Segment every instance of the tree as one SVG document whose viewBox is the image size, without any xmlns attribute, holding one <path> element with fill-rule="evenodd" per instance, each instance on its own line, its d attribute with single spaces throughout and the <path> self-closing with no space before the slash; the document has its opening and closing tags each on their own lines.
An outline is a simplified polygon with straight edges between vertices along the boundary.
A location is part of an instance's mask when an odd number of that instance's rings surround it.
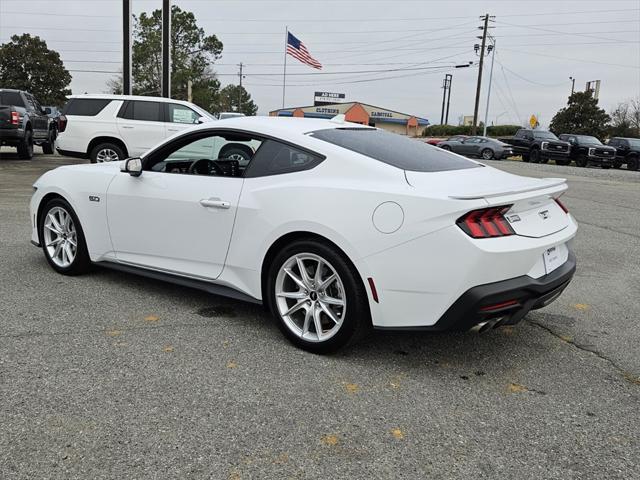
<svg viewBox="0 0 640 480">
<path fill-rule="evenodd" d="M 608 114 L 598 106 L 598 101 L 593 96 L 593 92 L 590 90 L 583 92 L 576 92 L 569 96 L 568 105 L 557 112 L 550 124 L 550 130 L 558 134 L 567 133 L 591 135 L 600 138 L 606 137 L 610 118 Z"/>
<path fill-rule="evenodd" d="M 171 32 L 171 97 L 187 101 L 188 89 L 188 81 L 192 82 L 192 101 L 208 111 L 216 111 L 216 101 L 220 88 L 220 84 L 210 66 L 222 55 L 223 43 L 214 35 L 206 36 L 203 28 L 198 27 L 194 13 L 181 10 L 178 6 L 172 5 Z M 132 61 L 133 93 L 140 95 L 161 95 L 162 53 L 162 11 L 158 9 L 149 14 L 143 12 L 135 21 Z M 109 89 L 115 93 L 122 93 L 121 81 L 114 79 L 109 82 Z"/>
<path fill-rule="evenodd" d="M 609 131 L 609 135 L 612 137 L 635 137 L 640 136 L 640 97 L 638 98 L 619 103 L 617 107 L 611 112 L 611 125 Z"/>
<path fill-rule="evenodd" d="M 238 85 L 228 85 L 220 91 L 217 104 L 219 111 L 234 112 L 240 112 L 248 116 L 252 116 L 257 113 L 258 107 L 251 99 L 250 95 L 245 88 Z M 238 110 L 238 103 L 240 100 L 240 107 Z"/>
<path fill-rule="evenodd" d="M 71 94 L 71 90 L 67 88 L 71 81 L 71 75 L 64 65 L 58 52 L 48 49 L 47 44 L 37 36 L 33 37 L 27 33 L 22 35 L 13 35 L 8 43 L 0 45 L 0 85 L 4 88 L 11 88 L 28 91 L 34 95 L 42 105 L 49 105 L 62 106 L 66 101 L 66 97 Z"/>
</svg>

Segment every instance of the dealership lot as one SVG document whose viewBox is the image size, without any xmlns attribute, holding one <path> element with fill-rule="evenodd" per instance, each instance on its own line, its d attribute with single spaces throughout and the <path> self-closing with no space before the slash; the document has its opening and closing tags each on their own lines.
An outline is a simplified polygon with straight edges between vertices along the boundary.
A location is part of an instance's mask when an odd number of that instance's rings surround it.
<svg viewBox="0 0 640 480">
<path fill-rule="evenodd" d="M 36 176 L 57 165 L 79 162 L 65 157 L 36 155 L 33 161 L 19 161 L 11 153 L 0 160 L 0 399 L 0 475 L 4 478 L 86 477 L 261 478 L 337 477 L 408 478 L 440 477 L 625 478 L 640 476 L 640 414 L 640 374 L 638 286 L 640 282 L 640 173 L 504 162 L 487 162 L 507 171 L 539 177 L 567 176 L 571 190 L 562 198 L 581 225 L 574 245 L 579 264 L 575 279 L 558 301 L 512 328 L 502 328 L 481 336 L 470 334 L 377 334 L 335 356 L 317 357 L 290 346 L 262 308 L 143 278 L 101 269 L 82 277 L 63 277 L 52 272 L 40 251 L 29 244 L 28 199 Z"/>
</svg>

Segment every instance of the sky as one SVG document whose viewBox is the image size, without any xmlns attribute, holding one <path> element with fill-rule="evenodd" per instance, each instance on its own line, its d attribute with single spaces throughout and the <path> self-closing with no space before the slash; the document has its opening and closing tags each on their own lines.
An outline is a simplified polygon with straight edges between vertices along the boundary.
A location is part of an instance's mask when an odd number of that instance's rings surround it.
<svg viewBox="0 0 640 480">
<path fill-rule="evenodd" d="M 312 105 L 314 91 L 345 93 L 347 101 L 358 101 L 426 118 L 432 123 L 440 123 L 444 74 L 453 74 L 449 123 L 456 124 L 461 116 L 473 114 L 479 59 L 474 50 L 482 14 L 493 15 L 490 32 L 496 43 L 488 124 L 525 124 L 534 113 L 543 125 L 547 125 L 557 110 L 565 105 L 571 89 L 570 77 L 575 77 L 575 90 L 584 90 L 587 81 L 601 80 L 600 105 L 609 111 L 622 102 L 640 96 L 640 0 L 492 0 L 172 0 L 173 4 L 192 12 L 207 35 L 214 34 L 224 43 L 223 55 L 212 67 L 223 85 L 238 82 L 238 63 L 243 62 L 245 76 L 243 83 L 259 107 L 259 115 L 282 107 L 282 77 L 286 28 L 303 41 L 313 56 L 324 65 L 320 72 L 287 57 L 286 107 Z M 121 0 L 0 0 L 0 42 L 6 42 L 12 34 L 28 33 L 42 37 L 52 49 L 58 50 L 72 76 L 72 93 L 107 93 L 107 82 L 121 70 Z M 484 119 L 492 57 L 485 57 L 480 119 Z M 161 8 L 162 0 L 131 0 L 134 14 Z M 454 66 L 470 62 L 475 64 L 467 69 Z"/>
</svg>

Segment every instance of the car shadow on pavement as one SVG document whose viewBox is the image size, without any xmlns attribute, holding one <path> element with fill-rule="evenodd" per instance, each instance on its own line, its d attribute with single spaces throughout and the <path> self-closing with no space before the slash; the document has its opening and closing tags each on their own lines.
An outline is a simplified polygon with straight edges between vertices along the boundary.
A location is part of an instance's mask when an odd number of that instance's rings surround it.
<svg viewBox="0 0 640 480">
<path fill-rule="evenodd" d="M 541 329 L 524 320 L 519 325 L 500 327 L 481 334 L 466 332 L 396 332 L 372 330 L 366 337 L 329 356 L 333 361 L 364 365 L 374 362 L 391 362 L 398 367 L 423 369 L 428 364 L 453 367 L 462 371 L 472 370 L 472 374 L 482 375 L 482 365 L 510 368 L 514 358 L 521 358 L 524 351 L 528 362 L 535 362 L 536 357 L 545 355 L 552 337 Z M 225 322 L 230 328 L 239 327 L 235 335 L 242 335 L 246 328 L 250 327 L 258 337 L 270 342 L 281 343 L 283 349 L 297 349 L 283 337 L 270 313 L 261 305 L 244 302 L 136 275 L 98 267 L 90 274 L 97 282 L 113 284 L 119 288 L 132 288 L 141 296 L 148 298 L 156 297 L 169 300 L 174 308 L 184 309 L 185 313 L 194 314 L 206 321 Z M 304 352 L 304 356 L 314 354 Z"/>
</svg>

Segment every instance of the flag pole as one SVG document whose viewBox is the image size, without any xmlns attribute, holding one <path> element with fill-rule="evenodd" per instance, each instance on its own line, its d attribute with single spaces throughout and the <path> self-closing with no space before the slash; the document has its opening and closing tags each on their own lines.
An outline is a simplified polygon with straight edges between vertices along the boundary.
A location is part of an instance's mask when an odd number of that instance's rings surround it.
<svg viewBox="0 0 640 480">
<path fill-rule="evenodd" d="M 285 106 L 285 102 L 286 80 L 286 74 L 287 56 L 288 34 L 288 26 L 285 26 L 285 32 L 284 55 L 284 59 L 283 82 L 282 103 L 282 107 L 284 110 Z"/>
</svg>

